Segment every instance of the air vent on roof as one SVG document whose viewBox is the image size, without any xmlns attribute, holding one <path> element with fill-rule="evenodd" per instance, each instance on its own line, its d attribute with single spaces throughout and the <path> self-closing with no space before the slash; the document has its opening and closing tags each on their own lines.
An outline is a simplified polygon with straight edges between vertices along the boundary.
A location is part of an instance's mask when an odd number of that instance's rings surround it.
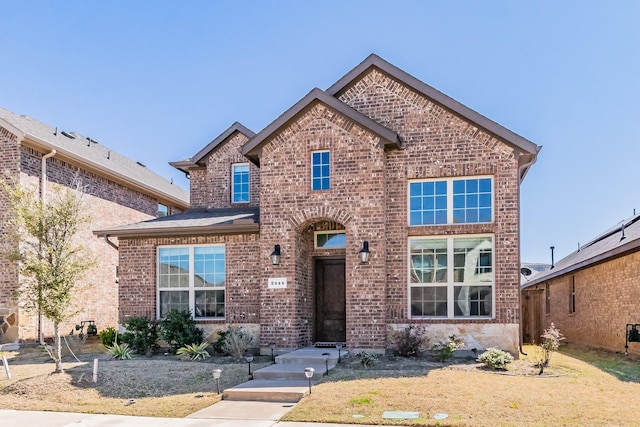
<svg viewBox="0 0 640 427">
<path fill-rule="evenodd" d="M 137 164 L 141 166 L 146 168 L 146 166 L 142 163 L 138 161 L 137 163 L 136 161 Z"/>
<path fill-rule="evenodd" d="M 75 139 L 75 136 L 71 135 L 72 134 L 65 132 L 67 131 L 62 131 L 61 134 L 71 139 Z"/>
<path fill-rule="evenodd" d="M 89 147 L 91 143 L 98 144 L 98 142 L 89 137 L 86 137 L 86 140 L 88 141 L 88 145 Z"/>
</svg>

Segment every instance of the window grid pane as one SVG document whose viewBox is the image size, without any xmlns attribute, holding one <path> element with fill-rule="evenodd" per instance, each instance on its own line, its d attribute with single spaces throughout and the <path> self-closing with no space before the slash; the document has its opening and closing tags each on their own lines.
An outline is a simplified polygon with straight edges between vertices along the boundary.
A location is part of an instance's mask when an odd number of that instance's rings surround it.
<svg viewBox="0 0 640 427">
<path fill-rule="evenodd" d="M 250 185 L 249 174 L 249 165 L 247 164 L 232 165 L 232 203 L 247 203 L 250 201 L 249 190 Z"/>
<path fill-rule="evenodd" d="M 492 205 L 491 200 L 492 191 L 491 178 L 482 178 L 478 179 L 453 180 L 453 223 L 478 223 L 491 222 L 492 216 Z"/>
<path fill-rule="evenodd" d="M 312 190 L 328 190 L 330 187 L 330 154 L 327 150 L 322 152 L 312 152 Z"/>
<path fill-rule="evenodd" d="M 493 315 L 493 240 L 491 236 L 473 236 L 461 238 L 452 237 L 440 238 L 409 238 L 409 308 L 411 317 L 445 317 L 449 318 L 470 317 L 489 317 Z"/>
<path fill-rule="evenodd" d="M 161 319 L 171 310 L 190 311 L 196 318 L 224 318 L 225 310 L 225 289 L 226 275 L 224 246 L 195 246 L 191 247 L 164 247 L 158 249 L 158 314 Z"/>
<path fill-rule="evenodd" d="M 427 181 L 425 182 L 411 182 L 409 185 L 409 207 L 410 225 L 422 225 L 447 224 L 447 185 L 446 181 Z"/>
</svg>

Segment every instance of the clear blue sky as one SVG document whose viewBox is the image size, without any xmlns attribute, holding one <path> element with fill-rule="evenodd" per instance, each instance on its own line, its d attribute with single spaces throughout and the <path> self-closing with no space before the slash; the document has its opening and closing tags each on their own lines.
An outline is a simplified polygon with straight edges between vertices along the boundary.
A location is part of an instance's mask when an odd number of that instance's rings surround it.
<svg viewBox="0 0 640 427">
<path fill-rule="evenodd" d="M 498 123 L 544 147 L 522 186 L 522 261 L 549 262 L 549 246 L 555 245 L 557 260 L 640 208 L 638 201 L 640 98 L 640 1 L 374 1 L 161 1 L 157 0 L 61 1 L 0 0 L 0 105 L 16 113 L 29 115 L 50 125 L 89 136 L 187 188 L 183 174 L 166 163 L 191 156 L 237 120 L 257 133 L 313 88 L 327 88 L 372 52 Z"/>
</svg>

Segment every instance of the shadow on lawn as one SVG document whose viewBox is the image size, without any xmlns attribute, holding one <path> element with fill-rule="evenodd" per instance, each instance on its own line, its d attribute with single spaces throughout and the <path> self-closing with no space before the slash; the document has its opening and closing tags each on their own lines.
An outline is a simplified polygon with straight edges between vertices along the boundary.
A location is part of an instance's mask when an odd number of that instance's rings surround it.
<svg viewBox="0 0 640 427">
<path fill-rule="evenodd" d="M 560 347 L 559 352 L 567 356 L 580 360 L 616 377 L 620 380 L 626 382 L 640 383 L 640 358 L 632 355 L 625 356 L 624 353 L 592 348 L 575 344 L 567 344 Z"/>
</svg>

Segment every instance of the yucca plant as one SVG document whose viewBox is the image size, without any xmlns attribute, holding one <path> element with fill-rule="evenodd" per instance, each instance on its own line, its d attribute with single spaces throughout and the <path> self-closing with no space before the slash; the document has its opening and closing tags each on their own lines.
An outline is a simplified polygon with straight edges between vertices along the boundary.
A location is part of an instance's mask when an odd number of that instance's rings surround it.
<svg viewBox="0 0 640 427">
<path fill-rule="evenodd" d="M 181 359 L 194 361 L 202 359 L 203 360 L 211 356 L 210 355 L 207 350 L 209 343 L 207 342 L 203 342 L 199 344 L 188 344 L 184 346 L 179 348 L 176 353 Z"/>
<path fill-rule="evenodd" d="M 107 346 L 106 348 L 111 357 L 120 360 L 131 360 L 133 352 L 129 345 L 125 343 L 121 344 L 114 342 L 112 346 Z"/>
</svg>

